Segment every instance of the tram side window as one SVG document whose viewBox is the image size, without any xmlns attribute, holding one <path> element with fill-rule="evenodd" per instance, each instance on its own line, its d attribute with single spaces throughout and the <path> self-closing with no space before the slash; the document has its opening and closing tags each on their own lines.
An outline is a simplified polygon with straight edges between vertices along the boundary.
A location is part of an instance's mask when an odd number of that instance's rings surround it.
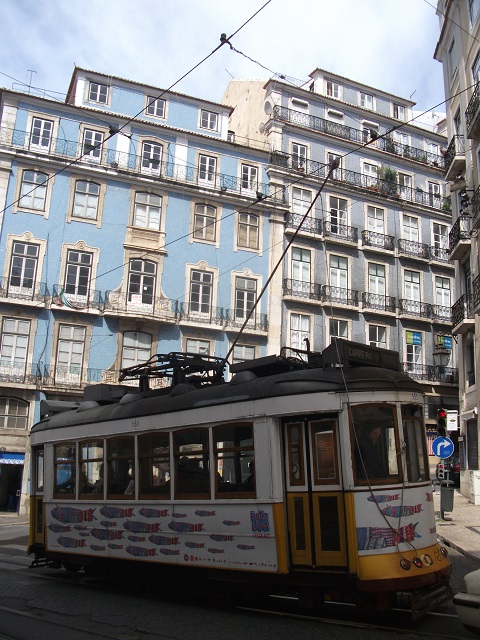
<svg viewBox="0 0 480 640">
<path fill-rule="evenodd" d="M 210 498 L 210 491 L 208 429 L 193 429 L 174 432 L 175 486 L 175 498 L 186 499 L 190 496 L 194 496 L 198 498 Z"/>
<path fill-rule="evenodd" d="M 316 421 L 311 423 L 312 453 L 313 451 L 314 482 L 316 485 L 328 483 L 338 482 L 338 476 L 336 446 L 336 424 L 332 421 Z"/>
<path fill-rule="evenodd" d="M 43 450 L 35 451 L 35 492 L 42 493 L 44 489 L 44 454 Z"/>
<path fill-rule="evenodd" d="M 138 442 L 139 470 L 139 488 L 140 498 L 150 498 L 156 496 L 166 498 L 170 498 L 170 458 L 169 433 L 161 433 L 159 434 L 151 434 L 139 437 Z"/>
<path fill-rule="evenodd" d="M 81 442 L 79 446 L 80 452 L 80 458 L 79 463 L 80 467 L 79 486 L 79 497 L 81 498 L 86 496 L 90 497 L 103 498 L 104 492 L 104 449 L 103 440 L 93 440 L 95 441 Z"/>
<path fill-rule="evenodd" d="M 356 480 L 361 484 L 385 482 L 396 482 L 400 481 L 397 455 L 399 451 L 395 417 L 395 405 L 366 404 L 353 406 L 350 412 L 352 445 L 354 452 Z"/>
<path fill-rule="evenodd" d="M 418 405 L 408 404 L 410 405 L 402 405 L 402 411 L 403 433 L 406 446 L 405 457 L 406 455 L 406 468 L 408 481 L 413 482 L 426 480 L 428 476 L 428 468 L 426 444 L 425 431 L 425 427 L 422 414 L 422 408 Z"/>
<path fill-rule="evenodd" d="M 116 498 L 125 497 L 126 494 L 134 494 L 134 478 L 135 468 L 134 437 L 122 437 L 107 440 L 107 491 L 108 497 Z"/>
<path fill-rule="evenodd" d="M 304 427 L 303 423 L 291 423 L 287 425 L 287 438 L 289 453 L 289 466 L 290 486 L 305 486 L 304 449 L 303 432 Z"/>
<path fill-rule="evenodd" d="M 56 444 L 54 450 L 54 497 L 73 497 L 75 494 L 75 484 L 76 466 L 75 462 L 76 454 L 76 448 L 75 444 Z"/>
<path fill-rule="evenodd" d="M 221 498 L 223 494 L 228 494 L 228 498 L 243 497 L 255 497 L 256 486 L 255 481 L 255 468 L 253 434 L 253 424 L 238 424 L 218 427 L 213 430 L 216 479 L 216 496 Z"/>
</svg>

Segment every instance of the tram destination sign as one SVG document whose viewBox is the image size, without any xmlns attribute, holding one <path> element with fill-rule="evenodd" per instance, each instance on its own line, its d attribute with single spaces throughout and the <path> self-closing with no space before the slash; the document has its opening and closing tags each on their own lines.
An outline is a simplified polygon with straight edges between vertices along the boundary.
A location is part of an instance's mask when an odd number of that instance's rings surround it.
<svg viewBox="0 0 480 640">
<path fill-rule="evenodd" d="M 400 370 L 399 356 L 398 352 L 381 348 L 343 340 L 337 340 L 323 351 L 323 357 L 325 365 L 341 364 L 345 367 L 366 366 L 380 367 L 397 371 Z"/>
</svg>

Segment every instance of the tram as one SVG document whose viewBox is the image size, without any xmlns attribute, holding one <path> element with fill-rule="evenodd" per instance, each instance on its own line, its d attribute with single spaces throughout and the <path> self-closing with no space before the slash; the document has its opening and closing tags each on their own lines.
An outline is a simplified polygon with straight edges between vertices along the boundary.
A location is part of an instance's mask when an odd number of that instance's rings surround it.
<svg viewBox="0 0 480 640">
<path fill-rule="evenodd" d="M 29 553 L 34 554 L 32 565 L 108 571 L 128 575 L 133 567 L 145 567 L 157 577 L 193 573 L 191 584 L 221 583 L 249 591 L 257 589 L 269 593 L 294 593 L 306 601 L 319 602 L 328 599 L 373 603 L 379 608 L 390 607 L 398 593 L 411 593 L 412 609 L 416 614 L 445 602 L 450 596 L 448 578 L 451 568 L 446 549 L 437 543 L 432 488 L 429 473 L 421 386 L 401 371 L 397 352 L 338 339 L 322 352 L 282 350 L 280 356 L 269 356 L 232 365 L 230 381 L 224 381 L 225 362 L 219 358 L 179 353 L 155 356 L 146 363 L 123 370 L 120 384 L 87 386 L 82 404 L 59 413 L 57 405 L 31 430 L 31 519 Z"/>
</svg>

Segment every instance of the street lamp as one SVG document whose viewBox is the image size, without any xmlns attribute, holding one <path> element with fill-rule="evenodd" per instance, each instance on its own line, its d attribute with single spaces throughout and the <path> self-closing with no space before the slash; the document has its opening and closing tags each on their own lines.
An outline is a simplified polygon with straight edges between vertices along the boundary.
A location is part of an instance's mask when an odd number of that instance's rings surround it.
<svg viewBox="0 0 480 640">
<path fill-rule="evenodd" d="M 444 375 L 444 370 L 448 363 L 450 358 L 450 350 L 442 347 L 438 347 L 433 353 L 433 360 L 435 366 L 438 370 L 440 382 Z"/>
</svg>

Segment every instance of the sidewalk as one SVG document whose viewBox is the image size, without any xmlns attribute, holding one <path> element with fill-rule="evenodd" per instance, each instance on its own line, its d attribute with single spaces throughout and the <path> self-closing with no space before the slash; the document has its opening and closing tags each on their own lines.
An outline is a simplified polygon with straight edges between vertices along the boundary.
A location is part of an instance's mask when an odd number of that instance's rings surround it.
<svg viewBox="0 0 480 640">
<path fill-rule="evenodd" d="M 445 520 L 441 520 L 440 507 L 440 488 L 437 484 L 436 490 L 433 495 L 436 515 L 436 526 L 438 539 L 446 546 L 455 549 L 471 559 L 479 566 L 474 568 L 480 568 L 480 506 L 472 504 L 468 499 L 461 495 L 458 489 L 454 489 L 454 503 L 452 512 L 445 512 Z"/>
<path fill-rule="evenodd" d="M 29 525 L 29 516 L 24 514 L 20 515 L 15 512 L 13 513 L 4 511 L 0 511 L 0 527 L 12 525 Z"/>
</svg>

